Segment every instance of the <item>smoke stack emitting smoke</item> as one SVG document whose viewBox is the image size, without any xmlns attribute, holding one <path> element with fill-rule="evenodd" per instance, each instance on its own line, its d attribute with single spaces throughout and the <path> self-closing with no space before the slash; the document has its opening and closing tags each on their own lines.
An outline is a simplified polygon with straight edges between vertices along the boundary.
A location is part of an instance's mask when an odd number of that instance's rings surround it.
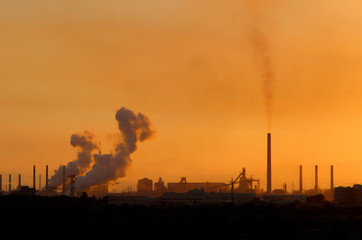
<svg viewBox="0 0 362 240">
<path fill-rule="evenodd" d="M 77 178 L 75 182 L 75 189 L 78 191 L 85 191 L 95 186 L 107 184 L 120 178 L 125 176 L 125 171 L 131 162 L 130 154 L 134 152 L 137 148 L 137 141 L 141 142 L 149 138 L 154 133 L 150 128 L 150 122 L 148 118 L 141 113 L 136 114 L 124 107 L 123 107 L 116 112 L 116 119 L 118 122 L 118 126 L 122 136 L 121 142 L 115 145 L 114 151 L 110 154 L 96 154 L 92 155 L 92 151 L 99 148 L 95 141 L 95 136 L 88 131 L 78 134 L 72 134 L 71 141 L 72 146 L 81 148 L 81 150 L 78 154 L 78 159 L 68 163 L 66 166 L 66 175 L 75 175 Z M 60 186 L 62 183 L 62 169 L 60 166 L 59 168 L 52 177 L 49 183 L 50 186 Z"/>
<path fill-rule="evenodd" d="M 84 133 L 79 133 L 71 135 L 71 140 L 70 142 L 73 147 L 78 147 L 82 149 L 78 153 L 78 158 L 70 162 L 66 165 L 66 173 L 69 175 L 73 175 L 78 176 L 83 174 L 90 169 L 92 162 L 92 151 L 99 148 L 95 141 L 95 135 L 87 131 L 82 132 Z M 49 186 L 57 187 L 63 184 L 63 166 L 59 166 L 58 170 L 55 170 L 55 174 L 50 178 L 49 182 Z"/>
<path fill-rule="evenodd" d="M 254 56 L 260 64 L 262 81 L 263 95 L 266 109 L 267 119 L 267 128 L 269 133 L 271 129 L 272 112 L 273 108 L 273 99 L 274 95 L 273 92 L 273 88 L 275 80 L 275 76 L 272 61 L 270 55 L 270 42 L 268 37 L 264 31 L 262 31 L 262 24 L 265 17 L 262 11 L 261 5 L 262 5 L 264 1 L 256 0 L 250 0 L 248 3 L 250 11 L 251 23 L 251 28 L 252 40 L 254 47 Z"/>
</svg>

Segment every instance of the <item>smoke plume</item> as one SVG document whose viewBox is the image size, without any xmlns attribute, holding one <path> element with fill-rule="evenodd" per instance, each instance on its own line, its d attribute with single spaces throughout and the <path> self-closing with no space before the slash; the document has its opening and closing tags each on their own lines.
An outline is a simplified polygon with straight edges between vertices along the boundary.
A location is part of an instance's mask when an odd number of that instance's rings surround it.
<svg viewBox="0 0 362 240">
<path fill-rule="evenodd" d="M 262 28 L 265 21 L 265 17 L 262 11 L 262 4 L 266 1 L 256 0 L 249 0 L 248 3 L 250 11 L 251 23 L 251 28 L 252 40 L 254 48 L 254 56 L 259 63 L 261 70 L 262 84 L 262 88 L 267 118 L 267 127 L 269 132 L 271 128 L 274 95 L 273 93 L 275 80 L 275 76 L 273 68 L 272 60 L 270 54 L 270 41 L 268 37 L 265 32 Z"/>
<path fill-rule="evenodd" d="M 96 186 L 106 185 L 113 181 L 125 176 L 126 170 L 131 162 L 130 154 L 137 150 L 137 142 L 141 142 L 149 138 L 153 133 L 150 127 L 150 121 L 144 114 L 140 113 L 136 114 L 130 110 L 124 107 L 123 107 L 117 111 L 115 117 L 118 122 L 118 127 L 121 133 L 122 139 L 120 139 L 120 143 L 115 144 L 114 149 L 110 154 L 93 154 L 92 152 L 99 148 L 95 141 L 95 136 L 91 133 L 85 130 L 83 133 L 73 134 L 71 137 L 71 145 L 74 147 L 81 147 L 77 159 L 68 163 L 65 168 L 66 176 L 73 175 L 76 177 L 75 184 L 76 191 L 86 191 Z M 49 186 L 57 187 L 63 184 L 63 168 L 61 165 L 49 181 Z"/>
<path fill-rule="evenodd" d="M 65 169 L 67 176 L 72 175 L 78 176 L 83 174 L 90 169 L 91 165 L 93 161 L 92 151 L 99 148 L 95 141 L 95 135 L 87 131 L 82 132 L 84 133 L 79 133 L 71 135 L 71 140 L 70 142 L 73 147 L 78 147 L 81 149 L 78 153 L 78 158 L 73 161 L 69 162 L 65 167 Z M 55 169 L 55 174 L 50 178 L 49 182 L 49 186 L 56 187 L 62 185 L 63 179 L 63 168 L 61 165 L 56 171 Z"/>
<path fill-rule="evenodd" d="M 107 184 L 120 178 L 125 176 L 125 172 L 131 161 L 130 154 L 134 152 L 137 148 L 137 142 L 141 142 L 149 138 L 153 132 L 150 128 L 150 122 L 148 118 L 141 113 L 136 114 L 130 110 L 123 107 L 117 111 L 115 117 L 118 122 L 118 126 L 122 136 L 121 142 L 115 146 L 114 151 L 110 154 L 94 154 L 94 163 L 89 171 L 83 176 L 79 176 L 76 181 L 75 186 L 77 191 L 85 191 L 95 186 Z"/>
</svg>

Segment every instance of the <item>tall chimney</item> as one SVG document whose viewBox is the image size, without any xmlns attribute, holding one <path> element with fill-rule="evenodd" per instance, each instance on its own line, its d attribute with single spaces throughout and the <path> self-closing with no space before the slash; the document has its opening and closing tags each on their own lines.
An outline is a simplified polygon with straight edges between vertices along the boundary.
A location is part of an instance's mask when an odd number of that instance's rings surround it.
<svg viewBox="0 0 362 240">
<path fill-rule="evenodd" d="M 35 192 L 36 186 L 36 178 L 35 180 L 36 176 L 35 178 L 36 171 L 36 168 L 34 164 L 33 167 L 33 188 Z"/>
<path fill-rule="evenodd" d="M 315 165 L 315 189 L 317 192 L 318 188 L 318 165 Z"/>
<path fill-rule="evenodd" d="M 272 190 L 271 175 L 271 133 L 267 133 L 267 193 L 270 194 L 271 194 Z"/>
<path fill-rule="evenodd" d="M 302 195 L 303 191 L 303 187 L 302 176 L 302 165 L 300 165 L 299 168 L 299 191 Z"/>
<path fill-rule="evenodd" d="M 333 165 L 331 165 L 331 180 L 330 178 L 331 183 L 330 181 L 331 186 L 331 190 L 332 200 L 334 200 L 334 172 Z"/>
<path fill-rule="evenodd" d="M 48 187 L 48 165 L 46 165 L 46 183 L 45 184 L 47 190 Z"/>
<path fill-rule="evenodd" d="M 63 180 L 62 191 L 64 195 L 65 193 L 65 166 L 63 166 Z"/>
<path fill-rule="evenodd" d="M 21 174 L 19 174 L 18 177 L 18 189 L 20 192 L 21 188 Z"/>
<path fill-rule="evenodd" d="M 11 192 L 11 174 L 9 174 L 9 192 Z"/>
</svg>

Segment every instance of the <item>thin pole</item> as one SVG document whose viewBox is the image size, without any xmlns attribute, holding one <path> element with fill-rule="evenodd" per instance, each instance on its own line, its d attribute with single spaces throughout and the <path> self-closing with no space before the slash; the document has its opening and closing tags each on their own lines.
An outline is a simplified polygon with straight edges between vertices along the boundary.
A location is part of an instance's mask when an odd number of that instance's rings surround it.
<svg viewBox="0 0 362 240">
<path fill-rule="evenodd" d="M 9 192 L 11 192 L 11 174 L 9 174 Z"/>
<path fill-rule="evenodd" d="M 36 172 L 36 168 L 34 164 L 33 167 L 33 187 L 35 192 L 36 186 L 36 178 L 35 180 L 36 176 L 35 178 L 36 174 L 35 176 Z"/>
<path fill-rule="evenodd" d="M 234 198 L 233 194 L 234 188 L 234 182 L 232 177 L 231 179 L 231 202 L 234 203 Z"/>
<path fill-rule="evenodd" d="M 21 174 L 19 174 L 18 177 L 18 189 L 21 190 Z"/>
<path fill-rule="evenodd" d="M 46 165 L 46 183 L 45 184 L 47 190 L 48 187 L 48 165 Z"/>
<path fill-rule="evenodd" d="M 272 190 L 272 186 L 271 169 L 271 133 L 268 133 L 267 136 L 267 193 L 270 194 L 271 194 Z"/>
<path fill-rule="evenodd" d="M 333 165 L 331 165 L 331 190 L 332 200 L 334 200 L 334 172 Z"/>
<path fill-rule="evenodd" d="M 64 195 L 65 193 L 65 166 L 63 166 L 63 189 L 62 190 Z"/>
</svg>

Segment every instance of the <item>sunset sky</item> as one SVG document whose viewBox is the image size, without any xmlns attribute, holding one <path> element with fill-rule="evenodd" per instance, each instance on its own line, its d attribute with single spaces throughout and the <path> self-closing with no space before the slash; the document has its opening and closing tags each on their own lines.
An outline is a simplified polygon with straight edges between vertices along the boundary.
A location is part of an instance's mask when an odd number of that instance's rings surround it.
<svg viewBox="0 0 362 240">
<path fill-rule="evenodd" d="M 22 173 L 24 185 L 32 185 L 32 166 L 37 165 L 37 172 L 45 180 L 45 165 L 49 164 L 50 174 L 61 165 L 75 159 L 78 150 L 70 145 L 71 134 L 87 130 L 93 132 L 102 144 L 102 153 L 110 152 L 114 137 L 119 133 L 115 116 L 116 111 L 123 106 L 146 115 L 150 120 L 155 133 L 151 139 L 138 144 L 138 149 L 131 157 L 133 161 L 126 173 L 110 191 L 120 191 L 130 186 L 135 187 L 137 180 L 146 177 L 157 181 L 160 176 L 167 182 L 178 181 L 184 176 L 189 181 L 208 181 L 227 182 L 245 167 L 248 175 L 261 180 L 261 187 L 266 189 L 266 134 L 268 130 L 268 120 L 263 89 L 263 65 L 258 57 L 253 30 L 256 26 L 263 35 L 268 48 L 265 52 L 274 75 L 270 130 L 272 134 L 272 170 L 273 188 L 281 188 L 284 182 L 290 188 L 298 189 L 298 177 L 299 165 L 303 165 L 304 188 L 314 187 L 314 165 L 319 165 L 319 182 L 321 188 L 329 188 L 329 167 L 334 164 L 335 186 L 362 183 L 362 1 L 322 0 L 267 0 L 253 6 L 246 0 L 225 1 L 201 0 L 134 0 L 24 1 L 2 0 L 0 6 L 0 171 L 3 176 L 3 189 L 8 182 L 7 175 Z"/>
</svg>

